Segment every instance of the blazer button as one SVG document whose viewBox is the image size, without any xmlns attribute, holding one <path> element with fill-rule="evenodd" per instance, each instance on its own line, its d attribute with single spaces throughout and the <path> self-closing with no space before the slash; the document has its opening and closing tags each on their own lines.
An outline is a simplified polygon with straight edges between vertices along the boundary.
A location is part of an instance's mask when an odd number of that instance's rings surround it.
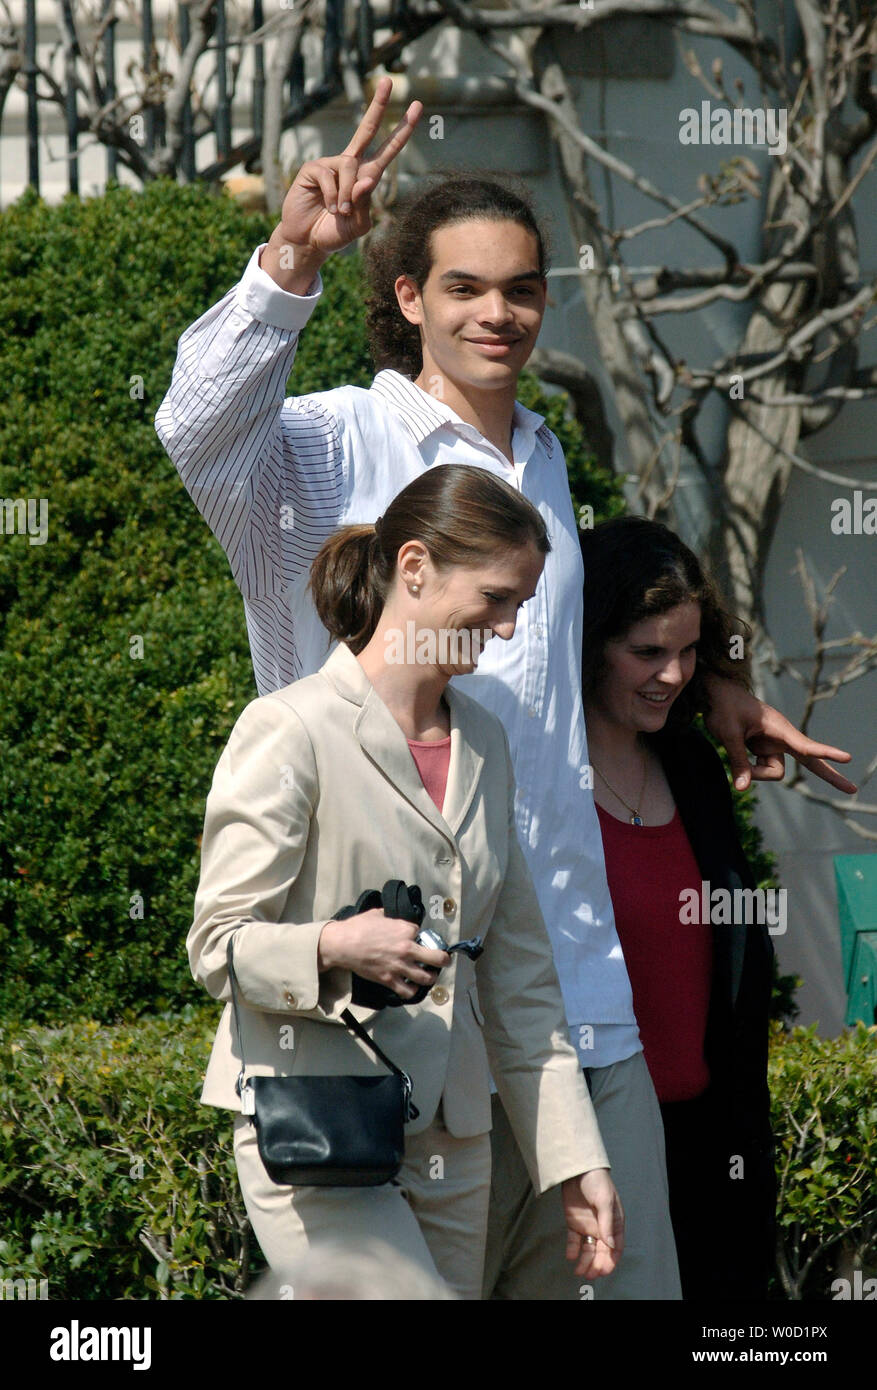
<svg viewBox="0 0 877 1390">
<path fill-rule="evenodd" d="M 284 999 L 287 1005 L 291 1008 L 295 1008 L 297 1005 L 297 999 L 291 992 L 287 991 L 284 994 Z"/>
<path fill-rule="evenodd" d="M 450 996 L 448 990 L 444 987 L 440 985 L 436 985 L 430 992 L 430 996 L 434 1003 L 438 1005 L 443 1005 L 448 1002 Z"/>
<path fill-rule="evenodd" d="M 446 898 L 443 903 L 443 910 L 446 915 L 450 915 L 453 914 L 456 908 L 456 902 L 451 898 Z"/>
</svg>

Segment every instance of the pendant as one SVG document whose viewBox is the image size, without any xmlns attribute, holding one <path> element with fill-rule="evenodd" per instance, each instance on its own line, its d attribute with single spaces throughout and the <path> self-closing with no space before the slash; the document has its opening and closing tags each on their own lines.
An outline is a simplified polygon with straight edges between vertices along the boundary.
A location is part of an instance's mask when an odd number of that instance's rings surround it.
<svg viewBox="0 0 877 1390">
<path fill-rule="evenodd" d="M 630 822 L 632 825 L 641 826 L 643 825 L 643 821 L 639 814 L 635 813 L 630 816 Z"/>
</svg>

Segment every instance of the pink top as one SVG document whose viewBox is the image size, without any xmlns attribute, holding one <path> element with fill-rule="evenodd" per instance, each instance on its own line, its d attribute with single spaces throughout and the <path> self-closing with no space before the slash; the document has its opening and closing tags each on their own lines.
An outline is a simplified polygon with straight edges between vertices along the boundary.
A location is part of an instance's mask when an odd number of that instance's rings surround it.
<svg viewBox="0 0 877 1390">
<path fill-rule="evenodd" d="M 440 741 L 427 741 L 407 740 L 408 744 L 424 785 L 441 813 L 445 794 L 449 765 L 451 738 L 450 734 Z"/>
</svg>

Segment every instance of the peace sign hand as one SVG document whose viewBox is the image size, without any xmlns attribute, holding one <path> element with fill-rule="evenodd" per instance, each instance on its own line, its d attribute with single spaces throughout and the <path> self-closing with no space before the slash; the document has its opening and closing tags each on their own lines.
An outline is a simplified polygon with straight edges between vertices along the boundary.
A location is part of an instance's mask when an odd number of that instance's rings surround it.
<svg viewBox="0 0 877 1390">
<path fill-rule="evenodd" d="M 362 236 L 370 227 L 370 198 L 385 170 L 407 143 L 423 110 L 421 102 L 412 102 L 399 124 L 371 157 L 366 157 L 367 150 L 380 128 L 392 90 L 391 78 L 380 78 L 375 95 L 346 149 L 339 155 L 306 162 L 302 167 L 284 200 L 280 223 L 275 235 L 294 248 L 299 248 L 309 262 L 322 259 Z"/>
</svg>

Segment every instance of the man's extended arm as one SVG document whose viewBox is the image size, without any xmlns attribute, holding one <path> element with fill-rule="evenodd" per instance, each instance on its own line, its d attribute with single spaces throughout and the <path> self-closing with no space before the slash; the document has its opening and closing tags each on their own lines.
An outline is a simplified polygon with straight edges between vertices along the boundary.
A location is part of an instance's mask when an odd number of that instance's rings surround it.
<svg viewBox="0 0 877 1390">
<path fill-rule="evenodd" d="M 826 763 L 825 758 L 840 762 L 849 762 L 852 756 L 844 750 L 809 739 L 777 710 L 750 693 L 742 683 L 709 674 L 706 679 L 711 710 L 704 720 L 711 734 L 726 748 L 736 789 L 745 790 L 752 780 L 781 780 L 784 774 L 784 754 L 794 756 L 802 765 L 840 791 L 851 795 L 857 790 L 856 785 Z M 750 765 L 747 748 L 756 755 L 756 765 Z"/>
</svg>

